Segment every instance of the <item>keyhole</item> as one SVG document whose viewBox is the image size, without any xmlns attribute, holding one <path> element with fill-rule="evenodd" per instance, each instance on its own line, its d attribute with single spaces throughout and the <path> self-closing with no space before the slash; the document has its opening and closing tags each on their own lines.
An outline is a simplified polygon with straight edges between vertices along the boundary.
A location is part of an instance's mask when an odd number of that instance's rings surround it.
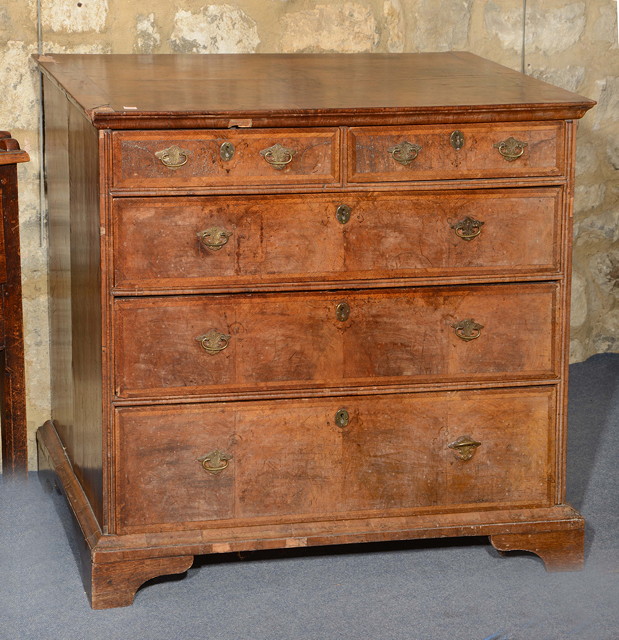
<svg viewBox="0 0 619 640">
<path fill-rule="evenodd" d="M 346 321 L 349 317 L 350 313 L 350 306 L 345 302 L 341 302 L 336 305 L 336 316 L 338 320 L 342 322 Z"/>
<path fill-rule="evenodd" d="M 346 427 L 349 423 L 350 419 L 349 414 L 347 410 L 342 408 L 337 411 L 335 417 L 335 422 L 338 427 L 342 428 Z"/>
</svg>

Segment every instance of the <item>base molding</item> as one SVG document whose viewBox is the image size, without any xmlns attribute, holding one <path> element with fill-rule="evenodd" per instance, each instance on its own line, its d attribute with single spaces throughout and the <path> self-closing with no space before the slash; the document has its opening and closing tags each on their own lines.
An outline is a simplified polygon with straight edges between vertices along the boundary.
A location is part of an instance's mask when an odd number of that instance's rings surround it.
<svg viewBox="0 0 619 640">
<path fill-rule="evenodd" d="M 521 550 L 533 552 L 541 557 L 548 571 L 566 571 L 582 569 L 584 560 L 584 519 L 567 504 L 543 508 L 489 510 L 299 523 L 224 527 L 170 531 L 144 534 L 109 535 L 103 533 L 69 461 L 53 423 L 47 421 L 37 432 L 40 479 L 54 481 L 67 499 L 74 518 L 75 532 L 81 548 L 80 561 L 82 578 L 93 609 L 102 609 L 132 605 L 136 591 L 144 582 L 159 576 L 184 572 L 191 566 L 195 555 L 257 550 L 372 542 L 467 536 L 489 536 L 493 546 L 500 551 Z"/>
</svg>

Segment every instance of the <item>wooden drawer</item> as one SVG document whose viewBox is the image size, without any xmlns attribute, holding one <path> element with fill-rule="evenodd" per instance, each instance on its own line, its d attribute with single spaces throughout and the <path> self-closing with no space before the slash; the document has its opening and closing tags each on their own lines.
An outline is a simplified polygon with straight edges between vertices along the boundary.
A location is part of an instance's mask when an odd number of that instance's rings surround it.
<svg viewBox="0 0 619 640">
<path fill-rule="evenodd" d="M 123 398 L 202 395 L 215 393 L 264 392 L 280 389 L 367 386 L 428 381 L 453 381 L 528 379 L 555 375 L 555 309 L 558 288 L 554 282 L 525 285 L 502 285 L 381 290 L 351 292 L 209 296 L 121 299 L 115 302 L 115 393 Z"/>
<path fill-rule="evenodd" d="M 398 510 L 457 510 L 515 504 L 537 506 L 548 505 L 554 474 L 552 437 L 555 413 L 554 386 L 517 389 L 376 396 L 339 397 L 246 403 L 118 408 L 115 417 L 116 465 L 115 480 L 117 521 L 122 531 L 129 532 L 167 524 L 177 527 L 188 524 L 247 519 L 277 522 L 357 514 L 392 515 Z M 465 438 L 480 444 L 466 447 Z"/>
<path fill-rule="evenodd" d="M 411 277 L 455 277 L 459 276 L 556 273 L 560 267 L 558 252 L 563 191 L 558 187 L 529 189 L 313 195 L 179 198 L 116 198 L 113 205 L 114 283 L 119 291 L 182 289 L 285 283 L 330 282 Z"/>
<path fill-rule="evenodd" d="M 349 168 L 348 181 L 353 182 L 377 182 L 456 179 L 500 178 L 535 176 L 556 176 L 564 174 L 565 168 L 564 122 L 546 123 L 465 124 L 449 127 L 443 125 L 399 127 L 352 128 L 348 134 Z M 463 146 L 457 150 L 452 144 L 452 133 L 460 131 Z"/>
<path fill-rule="evenodd" d="M 182 190 L 192 187 L 299 184 L 330 184 L 339 181 L 339 129 L 281 129 L 276 130 L 136 131 L 114 132 L 112 136 L 113 158 L 113 187 L 121 189 L 163 189 Z"/>
</svg>

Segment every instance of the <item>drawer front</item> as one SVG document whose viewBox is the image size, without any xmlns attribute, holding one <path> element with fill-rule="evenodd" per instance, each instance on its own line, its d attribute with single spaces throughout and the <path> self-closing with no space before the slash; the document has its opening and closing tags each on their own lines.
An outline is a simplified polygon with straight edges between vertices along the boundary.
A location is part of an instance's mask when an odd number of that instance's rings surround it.
<svg viewBox="0 0 619 640">
<path fill-rule="evenodd" d="M 443 125 L 429 126 L 352 128 L 349 133 L 349 182 L 371 182 L 518 177 L 535 176 L 557 176 L 565 173 L 565 156 L 564 123 L 549 123 L 465 124 L 449 127 Z M 459 140 L 454 139 L 459 134 Z"/>
<path fill-rule="evenodd" d="M 553 475 L 554 387 L 520 389 L 288 400 L 265 402 L 125 408 L 117 409 L 115 423 L 117 448 L 115 469 L 117 517 L 120 529 L 127 532 L 167 525 L 178 527 L 186 523 L 203 523 L 260 518 L 260 522 L 328 518 L 335 514 L 393 515 L 396 510 L 445 509 L 452 511 L 496 505 L 546 506 L 549 500 Z"/>
<path fill-rule="evenodd" d="M 521 379 L 555 376 L 555 309 L 558 287 L 554 282 L 526 285 L 507 285 L 381 290 L 356 292 L 178 297 L 116 300 L 115 307 L 115 384 L 118 397 L 180 396 L 300 388 L 343 387 L 428 381 L 455 381 Z"/>
<path fill-rule="evenodd" d="M 339 181 L 339 131 L 335 129 L 282 129 L 276 130 L 248 131 L 242 130 L 113 132 L 112 136 L 113 156 L 113 187 L 123 189 L 185 189 L 189 187 L 297 184 L 329 184 Z"/>
<path fill-rule="evenodd" d="M 401 277 L 450 277 L 467 275 L 556 273 L 560 267 L 558 252 L 563 189 L 552 187 L 535 189 L 347 194 L 330 195 L 167 198 L 115 198 L 113 219 L 115 286 L 121 290 L 163 290 L 313 281 L 317 283 Z"/>
</svg>

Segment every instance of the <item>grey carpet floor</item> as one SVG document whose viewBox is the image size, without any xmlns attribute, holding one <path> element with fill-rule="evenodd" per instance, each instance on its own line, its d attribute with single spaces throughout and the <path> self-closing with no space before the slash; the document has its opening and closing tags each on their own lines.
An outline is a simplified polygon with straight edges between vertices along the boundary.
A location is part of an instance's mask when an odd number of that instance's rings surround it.
<svg viewBox="0 0 619 640">
<path fill-rule="evenodd" d="M 28 481 L 0 483 L 0 638 L 26 640 L 147 640 L 197 638 L 223 640 L 366 640 L 619 640 L 619 497 L 617 477 L 617 447 L 619 443 L 619 354 L 604 354 L 571 367 L 568 500 L 587 517 L 586 569 L 578 573 L 547 574 L 536 555 L 515 552 L 502 557 L 481 538 L 313 549 L 200 558 L 184 577 L 155 579 L 139 590 L 133 607 L 93 612 L 87 603 L 72 550 L 64 530 L 70 518 L 61 496 L 45 493 L 32 473 Z"/>
</svg>

